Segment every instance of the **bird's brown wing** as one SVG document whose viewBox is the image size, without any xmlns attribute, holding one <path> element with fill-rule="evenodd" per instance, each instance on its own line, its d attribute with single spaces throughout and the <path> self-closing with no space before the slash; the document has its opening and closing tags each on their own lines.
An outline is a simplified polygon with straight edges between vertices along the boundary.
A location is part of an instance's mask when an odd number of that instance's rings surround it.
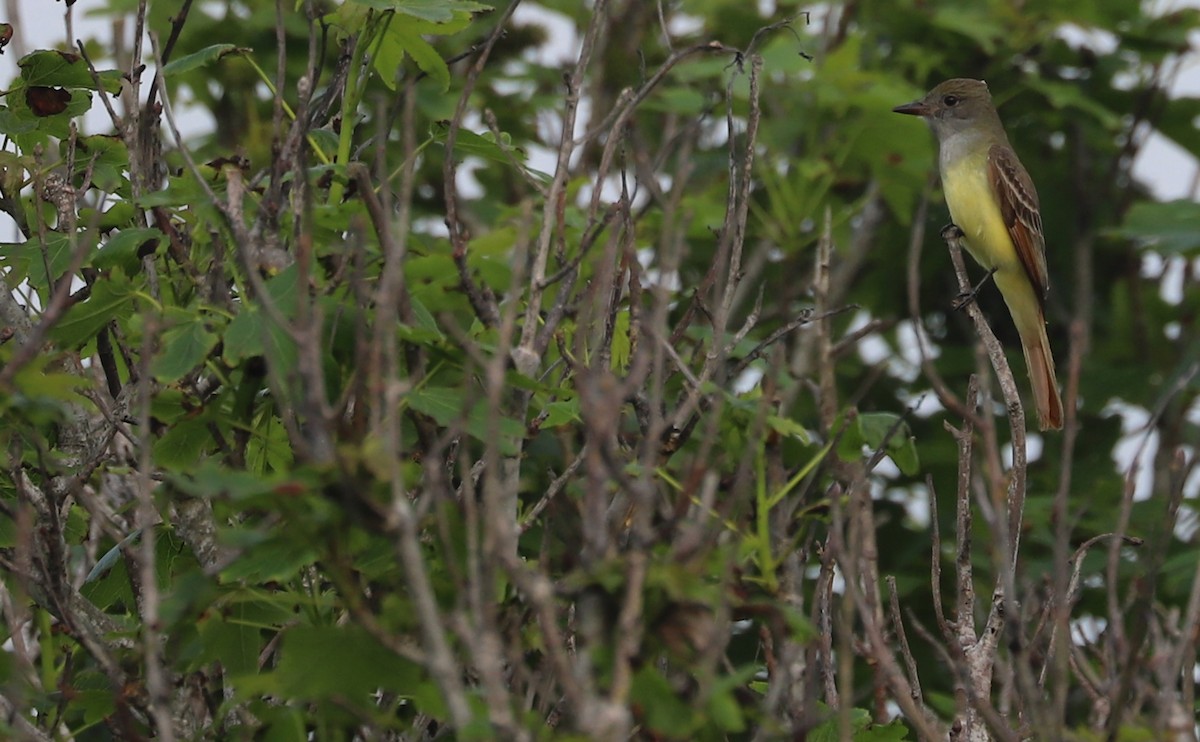
<svg viewBox="0 0 1200 742">
<path fill-rule="evenodd" d="M 1043 304 L 1049 287 L 1045 256 L 1043 229 L 1036 190 L 1027 172 L 1017 158 L 1011 147 L 993 144 L 988 153 L 989 180 L 999 202 L 1003 218 L 1021 263 L 1034 288 L 1039 301 Z"/>
</svg>

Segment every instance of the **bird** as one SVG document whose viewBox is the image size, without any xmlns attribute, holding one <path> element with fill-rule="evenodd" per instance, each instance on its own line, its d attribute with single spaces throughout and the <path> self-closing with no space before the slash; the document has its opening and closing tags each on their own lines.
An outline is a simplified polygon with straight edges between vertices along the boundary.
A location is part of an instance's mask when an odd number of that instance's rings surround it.
<svg viewBox="0 0 1200 742">
<path fill-rule="evenodd" d="M 925 118 L 939 144 L 939 167 L 944 195 L 953 222 L 962 232 L 968 252 L 990 275 L 1003 297 L 1020 337 L 1041 431 L 1063 428 L 1063 408 L 1056 377 L 1055 365 L 1046 330 L 1045 301 L 1049 287 L 1043 230 L 1038 195 L 1032 180 L 1010 143 L 985 81 L 957 78 L 943 81 L 918 100 L 894 108 L 893 112 Z"/>
</svg>

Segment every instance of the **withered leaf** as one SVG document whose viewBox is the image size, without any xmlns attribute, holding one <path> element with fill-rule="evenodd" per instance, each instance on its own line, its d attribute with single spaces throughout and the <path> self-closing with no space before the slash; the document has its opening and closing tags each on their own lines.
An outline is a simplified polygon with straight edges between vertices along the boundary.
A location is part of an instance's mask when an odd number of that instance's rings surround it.
<svg viewBox="0 0 1200 742">
<path fill-rule="evenodd" d="M 25 96 L 26 103 L 35 116 L 44 117 L 56 115 L 65 111 L 71 100 L 71 92 L 63 88 L 39 86 L 30 86 L 26 89 Z"/>
</svg>

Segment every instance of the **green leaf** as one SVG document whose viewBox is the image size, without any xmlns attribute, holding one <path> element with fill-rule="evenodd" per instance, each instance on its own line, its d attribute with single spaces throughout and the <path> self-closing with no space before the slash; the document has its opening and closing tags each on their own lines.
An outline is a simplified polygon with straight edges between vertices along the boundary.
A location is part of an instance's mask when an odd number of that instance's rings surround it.
<svg viewBox="0 0 1200 742">
<path fill-rule="evenodd" d="M 252 49 L 227 43 L 212 45 L 198 51 L 173 60 L 163 67 L 163 73 L 165 77 L 178 76 L 217 62 L 230 55 L 239 56 L 244 56 L 252 52 Z"/>
<path fill-rule="evenodd" d="M 1164 106 L 1154 125 L 1157 130 L 1193 155 L 1200 155 L 1200 132 L 1195 123 L 1200 117 L 1200 97 L 1179 97 L 1170 99 L 1170 105 Z"/>
<path fill-rule="evenodd" d="M 352 0 L 356 4 L 382 11 L 391 11 L 434 23 L 447 23 L 454 20 L 456 13 L 473 13 L 493 10 L 491 6 L 467 0 Z"/>
<path fill-rule="evenodd" d="M 190 496 L 207 498 L 226 497 L 233 501 L 246 500 L 259 497 L 272 491 L 278 483 L 273 479 L 245 471 L 229 469 L 210 461 L 204 461 L 187 475 L 178 475 L 170 476 L 171 484 Z"/>
<path fill-rule="evenodd" d="M 241 364 L 245 359 L 256 356 L 265 356 L 270 362 L 280 364 L 279 367 L 285 370 L 294 370 L 297 353 L 295 342 L 285 328 L 280 327 L 258 307 L 249 307 L 243 309 L 228 325 L 225 335 L 222 357 L 227 364 L 234 366 Z"/>
<path fill-rule="evenodd" d="M 299 298 L 299 268 L 293 263 L 270 278 L 267 282 L 268 292 L 281 312 L 285 316 L 290 318 L 294 316 Z"/>
<path fill-rule="evenodd" d="M 339 142 L 337 134 L 328 129 L 323 128 L 321 129 L 314 129 L 309 132 L 309 137 L 314 145 L 323 152 L 328 153 L 336 152 Z"/>
<path fill-rule="evenodd" d="M 706 97 L 699 91 L 689 87 L 667 87 L 659 90 L 647 100 L 643 108 L 647 110 L 652 110 L 688 116 L 700 115 L 708 105 Z"/>
<path fill-rule="evenodd" d="M 0 134 L 13 137 L 35 131 L 38 127 L 38 122 L 29 113 L 27 109 L 24 115 L 20 115 L 8 107 L 0 107 Z"/>
<path fill-rule="evenodd" d="M 494 415 L 486 400 L 480 400 L 473 408 L 468 419 L 467 432 L 480 441 L 495 445 L 504 456 L 511 456 L 519 453 L 519 443 L 524 438 L 526 430 L 524 425 L 521 421 L 502 415 Z"/>
<path fill-rule="evenodd" d="M 379 38 L 372 50 L 372 57 L 373 65 L 380 78 L 389 89 L 396 91 L 398 73 L 406 53 L 406 46 L 403 33 L 399 30 L 400 23 L 392 16 L 386 20 L 386 28 Z"/>
<path fill-rule="evenodd" d="M 512 164 L 515 159 L 519 163 L 524 158 L 524 152 L 514 148 L 508 153 L 496 143 L 490 132 L 481 135 L 464 128 L 458 128 L 455 139 L 454 152 L 456 157 L 471 155 L 504 164 Z M 433 141 L 445 145 L 448 138 L 449 124 L 442 120 L 433 124 L 430 134 Z"/>
<path fill-rule="evenodd" d="M 153 251 L 165 236 L 161 231 L 155 228 L 138 228 L 136 229 L 126 229 L 109 238 L 91 261 L 92 265 L 102 270 L 107 270 L 117 266 L 129 273 L 136 271 L 141 263 L 139 255 L 144 248 Z M 120 202 L 112 208 L 114 209 L 129 202 Z"/>
<path fill-rule="evenodd" d="M 236 366 L 248 357 L 265 355 L 270 362 L 280 364 L 279 368 L 289 371 L 295 369 L 296 345 L 287 329 L 279 326 L 260 308 L 251 304 L 244 306 L 230 323 L 225 334 L 223 356 L 228 365 Z M 267 280 L 268 293 L 285 317 L 289 317 L 294 313 L 298 296 L 297 290 L 298 268 L 294 264 Z"/>
<path fill-rule="evenodd" d="M 103 232 L 108 232 L 117 229 L 124 229 L 131 224 L 135 215 L 135 209 L 132 203 L 128 201 L 120 201 L 114 204 L 101 215 L 96 226 Z"/>
<path fill-rule="evenodd" d="M 417 328 L 421 329 L 438 340 L 443 340 L 445 337 L 438 326 L 436 320 L 422 302 L 415 297 L 410 297 L 410 305 Z"/>
<path fill-rule="evenodd" d="M 203 318 L 198 316 L 183 324 L 172 328 L 164 332 L 161 340 L 162 350 L 154 360 L 151 369 L 155 377 L 164 384 L 173 383 L 194 370 L 203 363 L 218 341 L 218 336 L 208 329 Z"/>
<path fill-rule="evenodd" d="M 73 675 L 71 679 L 72 705 L 75 711 L 80 712 L 84 726 L 101 725 L 115 713 L 117 708 L 117 698 L 112 691 L 111 681 L 101 672 L 86 669 Z"/>
<path fill-rule="evenodd" d="M 851 710 L 851 721 L 850 728 L 855 742 L 892 742 L 908 739 L 908 731 L 901 720 L 897 719 L 887 724 L 872 723 L 870 714 L 865 709 L 855 708 Z M 818 702 L 819 718 L 826 718 L 824 722 L 810 731 L 807 738 L 810 742 L 841 742 L 840 725 L 837 712 L 824 704 Z"/>
<path fill-rule="evenodd" d="M 72 505 L 69 511 L 63 534 L 65 542 L 69 544 L 83 544 L 90 536 L 92 514 L 80 505 Z M 78 385 L 80 389 L 86 388 L 88 384 L 87 380 L 76 376 L 72 384 Z M 84 398 L 80 394 L 80 401 Z"/>
<path fill-rule="evenodd" d="M 108 569 L 104 571 L 97 572 L 94 579 L 90 579 L 83 584 L 80 589 L 81 594 L 101 609 L 105 610 L 119 603 L 130 605 L 134 603 L 125 560 L 121 558 L 120 552 L 116 552 Z"/>
<path fill-rule="evenodd" d="M 284 691 L 291 695 L 309 699 L 337 698 L 364 705 L 371 703 L 370 696 L 379 690 L 390 690 L 405 696 L 421 683 L 423 673 L 417 665 L 393 653 L 361 629 L 351 626 L 297 626 L 284 631 L 277 673 Z"/>
<path fill-rule="evenodd" d="M 1082 86 L 1077 84 L 1043 79 L 1034 76 L 1029 79 L 1030 88 L 1043 94 L 1056 109 L 1073 109 L 1090 115 L 1107 130 L 1116 131 L 1121 127 L 1121 116 L 1101 104 Z"/>
<path fill-rule="evenodd" d="M 405 399 L 411 408 L 432 418 L 443 427 L 462 425 L 467 433 L 476 439 L 497 445 L 504 455 L 513 455 L 519 451 L 518 443 L 525 436 L 525 427 L 522 422 L 506 416 L 494 416 L 485 399 L 473 405 L 469 413 L 464 414 L 464 395 L 461 390 L 441 387 L 422 387 L 409 393 Z"/>
<path fill-rule="evenodd" d="M 92 185 L 100 189 L 111 192 L 119 192 L 129 183 L 125 174 L 129 166 L 129 153 L 123 140 L 117 135 L 92 135 L 78 137 L 75 141 L 74 163 L 75 167 L 75 177 L 81 180 L 85 174 L 90 173 Z M 60 141 L 60 152 L 63 159 L 67 160 L 70 156 L 69 147 L 70 140 Z M 129 221 L 110 225 L 114 227 L 125 226 Z M 127 202 L 122 201 L 117 203 L 111 208 L 116 208 Z M 132 209 L 132 204 L 128 204 L 126 208 Z M 105 229 L 103 221 L 100 226 Z"/>
<path fill-rule="evenodd" d="M 808 732 L 806 739 L 810 742 L 839 742 L 842 738 L 840 732 L 840 724 L 837 711 L 830 708 L 825 704 L 818 702 L 817 718 L 826 720 Z M 866 728 L 870 723 L 870 716 L 867 711 L 860 708 L 853 708 L 850 713 L 850 728 L 852 732 L 857 732 Z M 853 739 L 858 740 L 857 733 Z"/>
<path fill-rule="evenodd" d="M 1189 36 L 1200 24 L 1197 8 L 1181 8 L 1152 17 L 1143 16 L 1123 25 L 1121 36 L 1121 50 L 1133 53 L 1144 62 L 1157 61 L 1168 55 L 1177 55 L 1189 49 L 1190 45 Z"/>
<path fill-rule="evenodd" d="M 990 13 L 984 8 L 967 5 L 960 6 L 953 4 L 948 4 L 935 11 L 932 20 L 934 26 L 959 34 L 976 42 L 983 51 L 990 54 L 995 52 L 997 42 L 1005 38 L 1006 30 L 997 20 L 994 14 Z"/>
<path fill-rule="evenodd" d="M 775 431 L 781 435 L 795 438 L 805 445 L 812 443 L 808 430 L 802 425 L 789 418 L 786 418 L 775 415 L 768 415 L 766 421 L 769 426 Z"/>
<path fill-rule="evenodd" d="M 814 639 L 821 633 L 808 617 L 796 610 L 794 606 L 784 604 L 780 609 L 781 614 L 788 626 L 790 632 L 795 641 L 804 642 Z"/>
<path fill-rule="evenodd" d="M 309 739 L 307 725 L 311 718 L 311 714 L 301 708 L 289 707 L 268 707 L 254 709 L 254 716 L 262 722 L 265 731 L 260 734 L 256 734 L 262 742 L 302 742 Z"/>
<path fill-rule="evenodd" d="M 893 460 L 903 473 L 912 476 L 919 472 L 919 460 L 908 424 L 894 413 L 860 413 L 852 425 L 843 436 L 838 446 L 839 456 L 848 460 L 856 459 L 861 456 L 861 448 L 865 445 L 868 449 L 877 450 L 885 446 L 885 451 Z"/>
<path fill-rule="evenodd" d="M 155 463 L 161 468 L 189 471 L 209 449 L 213 442 L 208 422 L 200 418 L 188 418 L 174 425 L 153 444 L 152 450 Z"/>
<path fill-rule="evenodd" d="M 441 426 L 448 427 L 462 417 L 463 407 L 463 392 L 456 389 L 425 386 L 414 390 L 407 395 L 406 399 L 410 407 L 432 418 Z"/>
<path fill-rule="evenodd" d="M 58 232 L 46 232 L 44 244 L 35 239 L 21 243 L 0 243 L 0 257 L 14 272 L 16 277 L 26 277 L 37 289 L 46 289 L 65 272 L 70 265 L 72 257 L 72 249 L 68 235 Z"/>
<path fill-rule="evenodd" d="M 646 664 L 633 679 L 631 694 L 634 703 L 639 706 L 648 729 L 664 734 L 673 739 L 687 738 L 690 731 L 696 726 L 696 716 L 692 710 L 674 691 L 654 664 Z"/>
<path fill-rule="evenodd" d="M 86 113 L 92 108 L 92 93 L 85 89 L 74 89 L 64 88 L 71 94 L 65 108 L 61 112 L 46 116 L 39 116 L 30 109 L 24 84 L 11 89 L 7 98 L 9 110 L 15 119 L 14 123 L 18 129 L 26 129 L 31 122 L 33 128 L 26 131 L 27 135 L 38 133 L 64 140 L 69 136 L 71 119 Z M 31 151 L 36 145 L 47 146 L 45 142 L 38 138 L 22 139 L 15 133 L 20 151 Z"/>
<path fill-rule="evenodd" d="M 712 722 L 721 729 L 728 732 L 740 732 L 746 729 L 745 719 L 741 708 L 732 692 L 727 691 L 715 693 L 708 699 L 707 712 Z"/>
<path fill-rule="evenodd" d="M 437 51 L 416 32 L 410 29 L 402 28 L 393 32 L 405 51 L 410 55 L 420 70 L 430 76 L 438 85 L 442 92 L 448 91 L 450 83 L 450 74 L 448 66 Z M 394 80 L 394 69 L 392 75 Z"/>
<path fill-rule="evenodd" d="M 232 563 L 221 572 L 221 578 L 224 583 L 248 582 L 252 583 L 273 582 L 284 582 L 296 578 L 301 570 L 315 562 L 318 556 L 313 544 L 307 541 L 282 536 L 254 544 L 254 548 L 243 558 Z"/>
<path fill-rule="evenodd" d="M 204 617 L 197 626 L 202 651 L 195 657 L 189 669 L 199 670 L 209 663 L 220 662 L 225 671 L 235 676 L 246 673 L 254 673 L 257 669 L 258 658 L 263 646 L 262 632 L 259 628 L 239 620 L 235 609 L 230 616 L 231 620 L 226 620 L 222 617 L 211 615 Z"/>
<path fill-rule="evenodd" d="M 14 385 L 25 396 L 44 400 L 77 403 L 81 401 L 80 391 L 87 386 L 87 380 L 76 374 L 52 371 L 34 364 L 25 367 L 17 374 Z"/>
<path fill-rule="evenodd" d="M 897 742 L 909 739 L 908 730 L 900 719 L 896 719 L 886 724 L 872 724 L 855 736 L 856 742 Z"/>
<path fill-rule="evenodd" d="M 32 169 L 40 167 L 32 156 L 25 156 L 12 152 L 0 151 L 0 187 L 4 192 L 15 193 L 21 190 L 25 184 L 27 179 L 26 173 Z M 0 105 L 0 114 L 7 114 L 8 110 Z"/>
<path fill-rule="evenodd" d="M 1127 212 L 1123 225 L 1110 233 L 1117 236 L 1142 241 L 1149 247 L 1163 252 L 1191 256 L 1200 246 L 1200 205 L 1190 200 L 1179 200 L 1164 203 L 1156 202 L 1137 202 Z"/>
<path fill-rule="evenodd" d="M 62 319 L 51 331 L 51 336 L 65 347 L 77 347 L 94 338 L 105 325 L 114 319 L 128 317 L 134 309 L 136 289 L 120 270 L 114 270 L 106 277 L 96 279 L 88 299 L 70 308 Z"/>
<path fill-rule="evenodd" d="M 247 446 L 246 453 L 247 465 L 252 471 L 268 473 L 293 471 L 294 456 L 286 429 L 273 415 L 264 414 L 259 417 L 253 429 L 253 434 Z M 291 364 L 283 367 L 291 371 L 296 367 L 296 353 L 294 343 L 286 347 L 271 351 L 268 355 L 268 359 L 283 358 Z M 293 483 L 287 487 L 294 489 L 302 484 Z M 315 522 L 318 518 L 314 513 L 311 517 Z"/>
<path fill-rule="evenodd" d="M 122 73 L 118 70 L 98 71 L 94 78 L 86 63 L 79 55 L 55 50 L 38 50 L 27 55 L 18 62 L 23 82 L 29 86 L 80 88 L 91 90 L 103 89 L 113 95 L 120 91 L 122 83 Z"/>
<path fill-rule="evenodd" d="M 545 406 L 546 417 L 541 424 L 542 428 L 556 427 L 576 422 L 581 422 L 578 400 L 548 402 Z"/>
<path fill-rule="evenodd" d="M 137 200 L 137 206 L 146 209 L 159 206 L 179 206 L 186 205 L 193 206 L 206 203 L 210 200 L 208 194 L 198 180 L 189 171 L 176 176 L 170 176 L 167 180 L 167 187 L 145 193 Z"/>
<path fill-rule="evenodd" d="M 632 341 L 630 335 L 630 313 L 628 309 L 622 309 L 617 312 L 613 329 L 610 364 L 612 370 L 619 373 L 624 372 L 629 362 L 632 349 Z"/>
</svg>

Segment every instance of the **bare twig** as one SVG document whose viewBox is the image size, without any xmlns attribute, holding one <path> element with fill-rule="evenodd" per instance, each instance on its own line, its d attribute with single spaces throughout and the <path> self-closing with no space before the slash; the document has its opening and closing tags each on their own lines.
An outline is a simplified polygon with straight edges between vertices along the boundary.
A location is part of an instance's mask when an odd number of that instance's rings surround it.
<svg viewBox="0 0 1200 742">
<path fill-rule="evenodd" d="M 903 621 L 900 611 L 895 577 L 890 575 L 886 578 L 889 592 L 889 613 L 894 633 L 899 641 L 901 654 L 904 660 L 907 680 L 912 692 L 912 698 L 915 704 L 920 707 L 924 705 L 916 661 L 913 655 L 904 628 Z"/>
</svg>

